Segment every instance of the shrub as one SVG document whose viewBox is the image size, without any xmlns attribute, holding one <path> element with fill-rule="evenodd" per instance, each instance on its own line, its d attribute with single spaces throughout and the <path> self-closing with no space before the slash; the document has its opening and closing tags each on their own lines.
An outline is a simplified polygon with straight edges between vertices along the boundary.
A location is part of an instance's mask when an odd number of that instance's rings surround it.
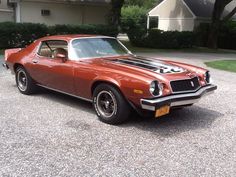
<svg viewBox="0 0 236 177">
<path fill-rule="evenodd" d="M 131 29 L 128 33 L 129 38 L 132 44 L 139 47 L 159 48 L 166 49 L 174 49 L 187 48 L 191 48 L 194 44 L 195 40 L 195 36 L 193 32 L 188 32 L 168 31 L 164 31 L 156 29 L 152 29 L 147 32 L 149 33 L 146 33 L 140 29 L 136 28 L 138 29 L 132 30 Z"/>
<path fill-rule="evenodd" d="M 116 37 L 118 34 L 118 30 L 116 27 L 104 25 L 57 25 L 49 27 L 49 31 L 51 35 L 62 34 L 94 34 L 110 36 Z"/>
<path fill-rule="evenodd" d="M 118 29 L 114 27 L 110 26 L 102 25 L 77 25 L 79 26 L 71 25 L 59 25 L 51 26 L 49 27 L 43 24 L 24 23 L 2 22 L 4 23 L 0 23 L 0 48 L 7 48 L 24 47 L 32 42 L 37 39 L 43 37 L 47 35 L 68 34 L 95 34 L 111 36 L 117 36 L 118 32 Z"/>
<path fill-rule="evenodd" d="M 48 30 L 47 26 L 42 24 L 22 23 L 2 22 L 4 23 L 0 23 L 0 48 L 22 47 L 23 47 L 34 41 L 34 40 L 44 36 L 48 34 Z"/>
<path fill-rule="evenodd" d="M 218 46 L 219 48 L 230 49 L 236 49 L 236 22 L 232 21 L 229 21 L 221 26 L 220 32 L 218 38 Z M 208 35 L 210 27 L 210 24 L 208 23 L 202 23 L 194 31 L 197 37 L 196 40 L 196 44 L 197 46 L 206 47 L 207 45 Z"/>
<path fill-rule="evenodd" d="M 141 29 L 146 29 L 146 21 L 147 17 L 146 16 L 147 10 L 141 7 L 135 6 L 130 6 L 126 7 L 123 7 L 121 13 L 121 27 L 124 33 L 125 32 L 129 32 L 129 30 L 133 30 L 138 28 Z"/>
<path fill-rule="evenodd" d="M 229 22 L 228 22 L 223 25 L 222 26 L 220 30 L 220 32 L 218 42 L 218 46 L 219 48 L 232 49 L 236 49 L 236 22 L 231 21 Z"/>
<path fill-rule="evenodd" d="M 146 21 L 147 17 L 146 16 L 147 10 L 141 7 L 137 6 L 130 6 L 126 7 L 123 7 L 121 13 L 121 27 L 123 32 L 127 33 L 128 37 L 129 37 L 130 41 L 133 45 L 142 47 L 143 45 L 143 41 L 146 37 L 147 32 L 146 27 Z"/>
<path fill-rule="evenodd" d="M 209 23 L 201 23 L 194 31 L 194 32 L 197 37 L 195 43 L 198 46 L 205 47 L 207 46 L 207 42 L 209 30 Z"/>
<path fill-rule="evenodd" d="M 135 6 L 130 6 L 122 8 L 121 23 L 122 31 L 127 33 L 128 36 L 132 45 L 140 47 L 162 48 L 188 48 L 193 46 L 194 40 L 194 34 L 191 32 L 180 32 L 174 31 L 170 32 L 166 32 L 156 29 L 152 29 L 148 31 L 147 31 L 146 27 L 147 25 L 146 20 L 147 22 L 147 10 L 141 7 Z M 157 19 L 154 19 L 153 23 L 150 25 L 158 26 L 155 24 Z"/>
<path fill-rule="evenodd" d="M 194 36 L 193 32 L 188 32 L 168 31 L 164 31 L 156 29 L 150 29 L 149 32 L 145 41 L 146 43 L 145 47 L 146 46 L 154 48 L 176 49 L 183 48 L 191 48 L 194 44 Z"/>
</svg>

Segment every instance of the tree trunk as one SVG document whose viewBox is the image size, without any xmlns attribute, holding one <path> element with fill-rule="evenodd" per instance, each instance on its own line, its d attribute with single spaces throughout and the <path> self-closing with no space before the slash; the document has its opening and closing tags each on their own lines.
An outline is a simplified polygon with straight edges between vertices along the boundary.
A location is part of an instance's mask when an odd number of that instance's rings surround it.
<svg viewBox="0 0 236 177">
<path fill-rule="evenodd" d="M 208 48 L 217 49 L 218 47 L 218 37 L 220 29 L 221 23 L 222 22 L 217 21 L 219 22 L 216 22 L 212 23 L 209 31 L 208 40 L 207 44 Z"/>
<path fill-rule="evenodd" d="M 111 3 L 112 3 L 111 16 L 111 24 L 115 26 L 119 26 L 120 24 L 121 9 L 124 3 L 124 0 L 112 0 Z"/>
<path fill-rule="evenodd" d="M 208 48 L 210 48 L 217 49 L 218 45 L 217 46 L 218 40 L 218 36 L 221 25 L 221 19 L 224 9 L 227 4 L 228 3 L 233 0 L 216 0 L 214 6 L 212 18 L 212 23 L 211 23 L 209 32 L 208 36 L 208 40 L 207 44 Z"/>
</svg>

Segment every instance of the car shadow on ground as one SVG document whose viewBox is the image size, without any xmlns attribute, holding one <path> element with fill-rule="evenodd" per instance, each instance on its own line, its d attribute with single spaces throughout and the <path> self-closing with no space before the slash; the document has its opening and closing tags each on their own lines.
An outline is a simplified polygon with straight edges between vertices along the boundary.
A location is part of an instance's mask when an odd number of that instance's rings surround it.
<svg viewBox="0 0 236 177">
<path fill-rule="evenodd" d="M 82 100 L 75 97 L 71 96 L 65 94 L 50 90 L 42 88 L 39 88 L 38 92 L 35 94 L 33 95 L 43 97 L 54 101 L 64 105 L 69 106 L 73 108 L 77 108 L 87 112 L 90 113 L 94 113 L 95 115 L 95 111 L 93 109 L 92 103 L 91 103 L 87 101 Z"/>
<path fill-rule="evenodd" d="M 218 118 L 223 116 L 223 114 L 219 112 L 195 105 L 193 106 L 175 110 L 171 110 L 170 114 L 159 118 L 146 118 L 136 115 L 138 114 L 133 114 L 130 118 L 130 120 L 118 126 L 122 128 L 126 128 L 135 127 L 144 131 L 148 131 L 153 133 L 159 136 L 168 137 L 175 136 L 180 133 L 194 130 L 199 129 L 206 129 L 211 127 L 214 121 Z M 95 112 L 91 103 L 78 99 L 77 98 L 42 88 L 36 95 L 44 98 L 49 99 L 67 106 L 82 110 L 95 115 Z"/>
<path fill-rule="evenodd" d="M 142 130 L 147 131 L 149 131 L 156 134 L 160 136 L 167 137 L 175 136 L 180 133 L 199 129 L 206 129 L 210 128 L 216 119 L 223 116 L 223 114 L 219 112 L 198 106 L 199 105 L 192 105 L 194 106 L 184 108 L 182 109 L 171 110 L 170 114 L 167 115 L 159 118 L 145 118 L 138 116 L 132 116 L 130 121 L 125 124 L 121 125 L 121 127 L 135 127 Z"/>
</svg>

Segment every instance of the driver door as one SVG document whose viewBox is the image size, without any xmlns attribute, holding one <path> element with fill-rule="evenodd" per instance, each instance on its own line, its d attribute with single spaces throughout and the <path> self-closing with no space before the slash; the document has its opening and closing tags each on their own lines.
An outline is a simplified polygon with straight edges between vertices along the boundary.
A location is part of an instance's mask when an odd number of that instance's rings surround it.
<svg viewBox="0 0 236 177">
<path fill-rule="evenodd" d="M 68 45 L 66 41 L 60 40 L 52 40 L 48 41 L 44 41 L 42 42 L 38 52 L 34 57 L 31 64 L 31 75 L 33 79 L 37 81 L 40 85 L 53 89 L 64 92 L 72 94 L 74 94 L 74 72 L 73 61 L 68 60 L 68 55 L 65 55 L 65 58 L 60 57 L 56 57 L 60 55 L 55 55 L 55 51 L 59 49 L 61 49 L 58 51 L 60 51 L 64 50 L 66 54 L 67 53 L 68 47 L 67 48 Z"/>
</svg>

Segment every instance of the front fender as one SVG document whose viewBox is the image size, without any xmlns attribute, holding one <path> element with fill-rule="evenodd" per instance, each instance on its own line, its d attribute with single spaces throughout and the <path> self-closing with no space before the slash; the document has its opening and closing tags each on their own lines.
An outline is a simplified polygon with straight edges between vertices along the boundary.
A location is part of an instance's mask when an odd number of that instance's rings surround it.
<svg viewBox="0 0 236 177">
<path fill-rule="evenodd" d="M 112 78 L 108 76 L 101 76 L 95 78 L 91 85 L 91 93 L 93 93 L 93 91 L 96 87 L 98 85 L 101 83 L 107 83 L 112 85 L 119 89 L 119 90 L 123 95 L 126 99 L 127 101 L 131 102 L 135 105 L 139 105 L 141 97 L 142 98 L 150 97 L 149 88 L 149 84 L 147 84 L 147 83 L 137 79 L 138 78 L 132 78 L 119 76 L 118 78 Z"/>
</svg>

